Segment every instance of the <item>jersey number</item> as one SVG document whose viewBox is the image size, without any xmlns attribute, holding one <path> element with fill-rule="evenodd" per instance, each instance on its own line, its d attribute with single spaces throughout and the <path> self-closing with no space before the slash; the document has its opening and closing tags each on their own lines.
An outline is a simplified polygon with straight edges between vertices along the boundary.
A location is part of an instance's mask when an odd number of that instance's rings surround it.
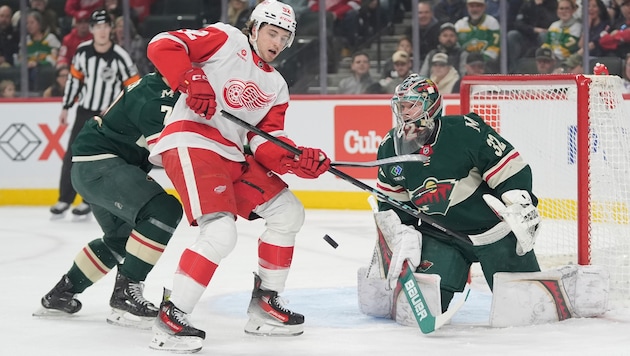
<svg viewBox="0 0 630 356">
<path fill-rule="evenodd" d="M 500 141 L 494 136 L 490 134 L 489 133 L 487 140 L 487 144 L 494 149 L 494 153 L 498 156 L 502 156 L 506 148 L 506 144 Z"/>
</svg>

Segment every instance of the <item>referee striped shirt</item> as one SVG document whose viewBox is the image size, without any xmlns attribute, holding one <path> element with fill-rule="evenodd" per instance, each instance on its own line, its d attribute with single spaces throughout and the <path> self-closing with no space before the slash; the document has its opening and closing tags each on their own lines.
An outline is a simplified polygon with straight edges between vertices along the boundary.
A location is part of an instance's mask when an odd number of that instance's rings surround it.
<svg viewBox="0 0 630 356">
<path fill-rule="evenodd" d="M 73 106 L 77 98 L 79 107 L 87 110 L 100 112 L 106 109 L 126 86 L 134 82 L 140 78 L 136 66 L 128 53 L 120 46 L 114 43 L 106 53 L 98 53 L 93 46 L 93 39 L 80 44 L 72 60 L 70 71 L 63 98 L 63 108 L 67 109 Z"/>
</svg>

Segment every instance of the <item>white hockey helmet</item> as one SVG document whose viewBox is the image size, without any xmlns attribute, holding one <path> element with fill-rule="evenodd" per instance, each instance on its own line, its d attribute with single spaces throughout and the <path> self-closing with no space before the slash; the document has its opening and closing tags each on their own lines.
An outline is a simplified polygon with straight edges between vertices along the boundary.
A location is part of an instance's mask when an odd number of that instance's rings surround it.
<svg viewBox="0 0 630 356">
<path fill-rule="evenodd" d="M 431 79 L 412 73 L 397 86 L 391 101 L 391 107 L 397 122 L 394 140 L 395 151 L 397 155 L 402 155 L 415 153 L 425 144 L 435 129 L 435 119 L 442 117 L 442 98 L 435 83 Z"/>
<path fill-rule="evenodd" d="M 258 4 L 251 13 L 250 20 L 254 22 L 253 26 L 255 29 L 256 37 L 262 23 L 266 23 L 277 26 L 290 32 L 290 37 L 285 47 L 286 48 L 291 46 L 295 37 L 295 33 L 297 24 L 294 11 L 291 6 L 276 0 L 265 0 Z M 250 33 L 250 38 L 255 42 L 256 39 Z"/>
</svg>

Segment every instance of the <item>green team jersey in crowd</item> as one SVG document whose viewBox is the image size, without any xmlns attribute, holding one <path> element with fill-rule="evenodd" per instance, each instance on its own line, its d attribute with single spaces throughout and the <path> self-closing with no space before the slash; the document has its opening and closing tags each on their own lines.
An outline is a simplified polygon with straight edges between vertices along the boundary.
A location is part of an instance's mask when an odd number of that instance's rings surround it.
<svg viewBox="0 0 630 356">
<path fill-rule="evenodd" d="M 118 97 L 101 118 L 95 117 L 87 122 L 72 145 L 73 162 L 95 161 L 113 157 L 123 158 L 128 164 L 138 166 L 148 173 L 153 166 L 148 162 L 149 149 L 154 145 L 164 126 L 164 119 L 169 115 L 179 96 L 179 92 L 175 92 L 170 88 L 159 74 L 151 73 L 146 75 L 136 82 L 128 86 Z"/>
<path fill-rule="evenodd" d="M 487 124 L 477 114 L 471 113 L 466 115 L 454 116 L 445 116 L 435 120 L 435 130 L 428 142 L 418 153 L 429 156 L 428 162 L 407 162 L 384 165 L 379 168 L 377 189 L 399 201 L 410 203 L 420 211 L 431 216 L 439 224 L 451 230 L 469 234 L 481 234 L 501 222 L 481 197 L 488 192 L 499 198 L 504 192 L 514 189 L 520 189 L 529 191 L 535 206 L 538 199 L 531 193 L 532 183 L 531 169 L 513 146 Z M 397 128 L 393 128 L 385 137 L 378 149 L 378 160 L 395 156 L 393 137 Z M 450 237 L 427 224 L 423 224 L 418 228 L 422 233 L 437 237 Z M 402 222 L 409 225 L 416 225 L 417 221 L 414 217 L 393 207 L 401 218 Z M 379 206 L 380 210 L 386 210 L 391 208 L 388 204 L 380 202 Z"/>
</svg>

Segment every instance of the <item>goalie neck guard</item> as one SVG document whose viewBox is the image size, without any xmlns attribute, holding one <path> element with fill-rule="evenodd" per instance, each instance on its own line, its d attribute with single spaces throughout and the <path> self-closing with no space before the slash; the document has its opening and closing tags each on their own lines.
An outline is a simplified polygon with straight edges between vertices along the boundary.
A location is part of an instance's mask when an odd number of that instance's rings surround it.
<svg viewBox="0 0 630 356">
<path fill-rule="evenodd" d="M 435 129 L 435 119 L 441 117 L 442 113 L 442 98 L 435 83 L 428 78 L 413 73 L 406 78 L 403 82 L 396 87 L 394 94 L 391 100 L 391 107 L 397 121 L 394 139 L 395 154 L 400 155 L 415 153 L 424 145 Z"/>
</svg>

